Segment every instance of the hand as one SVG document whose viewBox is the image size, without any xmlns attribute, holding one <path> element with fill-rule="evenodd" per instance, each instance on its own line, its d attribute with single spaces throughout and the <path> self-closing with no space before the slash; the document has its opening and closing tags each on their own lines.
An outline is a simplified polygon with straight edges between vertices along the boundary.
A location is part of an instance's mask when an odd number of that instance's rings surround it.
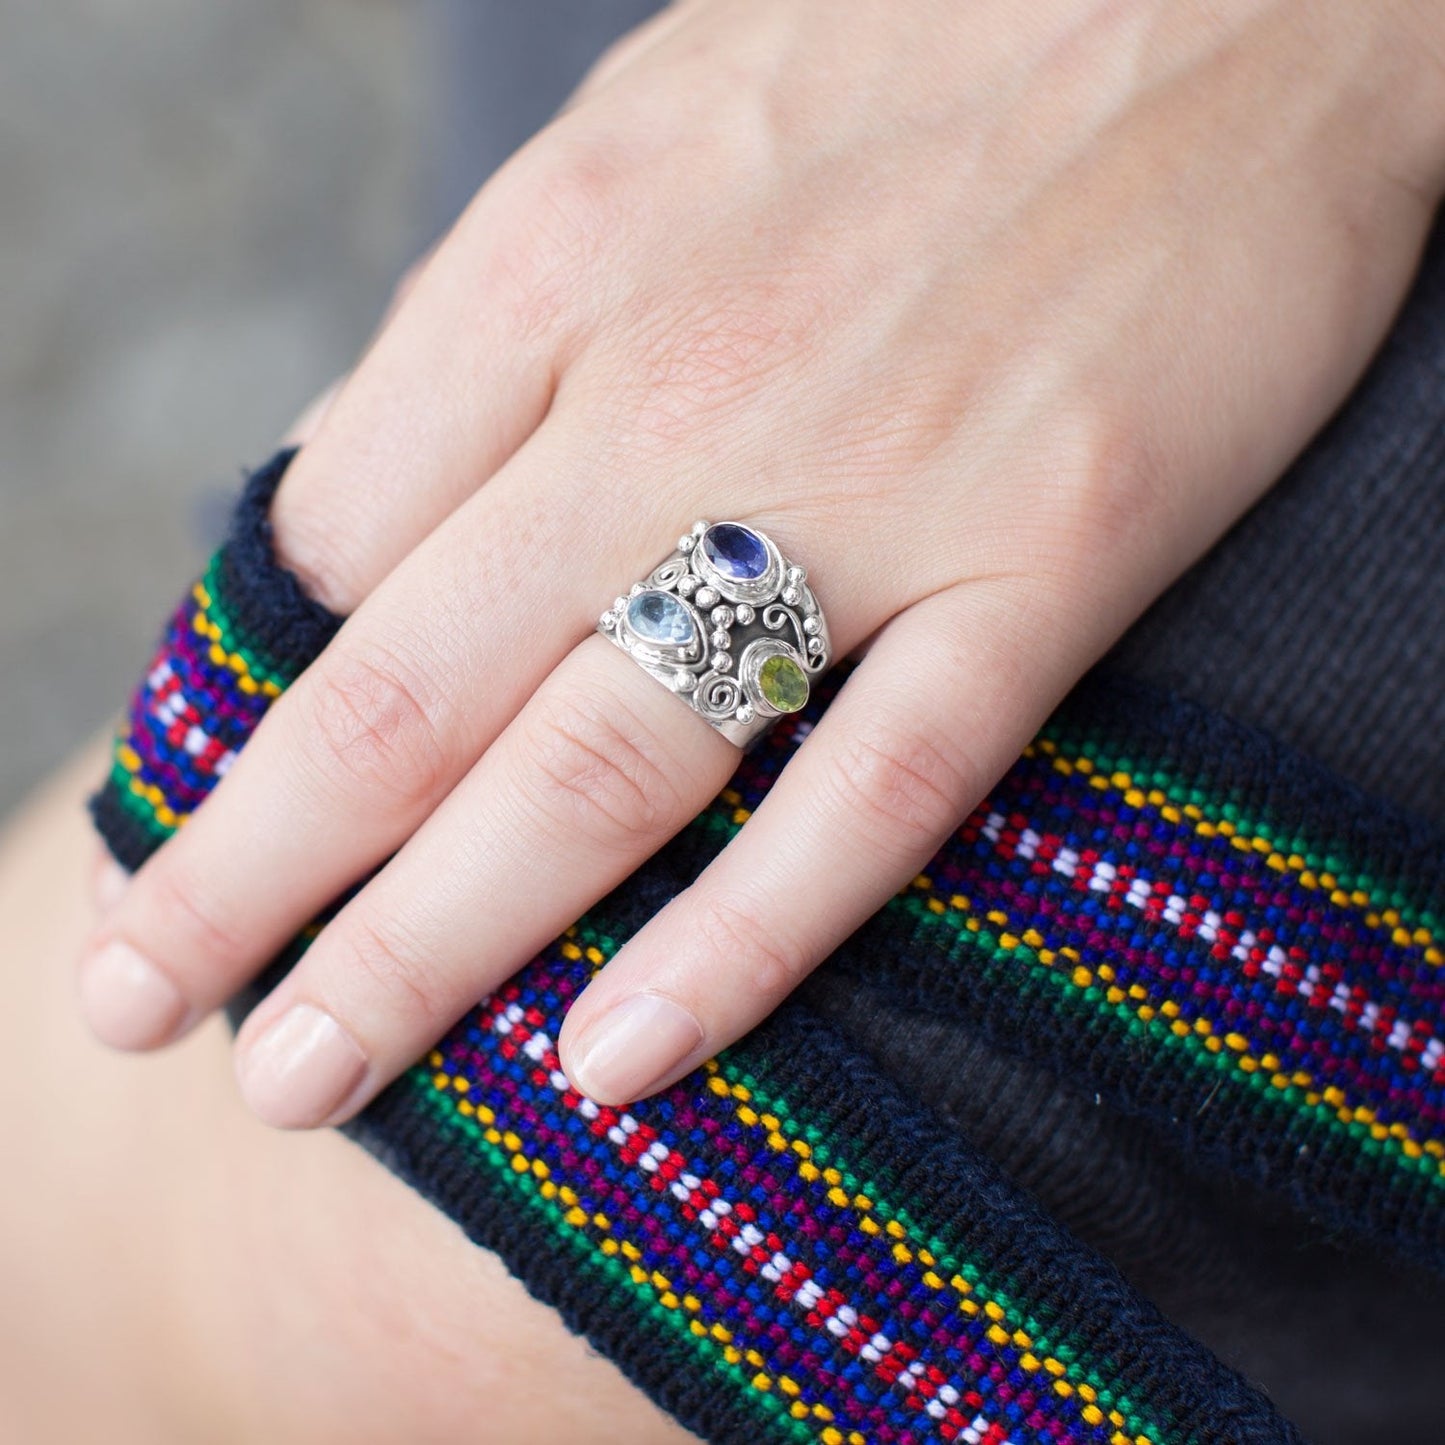
<svg viewBox="0 0 1445 1445">
<path fill-rule="evenodd" d="M 624 1102 L 661 1088 L 746 1031 L 927 860 L 1101 651 L 1272 482 L 1350 388 L 1399 303 L 1445 178 L 1445 101 L 1423 6 L 983 0 L 696 0 L 668 11 L 607 57 L 572 106 L 491 181 L 439 247 L 292 467 L 273 514 L 282 551 L 325 603 L 353 614 L 331 647 L 279 701 L 208 804 L 148 862 L 100 924 L 82 969 L 82 1000 L 97 1031 L 122 1048 L 166 1043 L 229 996 L 336 894 L 385 862 L 241 1030 L 237 1064 L 244 1095 L 272 1123 L 303 1127 L 347 1118 L 503 979 L 698 812 L 736 766 L 736 750 L 593 630 L 597 615 L 700 516 L 753 521 L 808 567 L 840 653 L 867 654 L 741 835 L 601 971 L 569 1015 L 559 1046 L 570 1079 L 601 1102 Z"/>
</svg>

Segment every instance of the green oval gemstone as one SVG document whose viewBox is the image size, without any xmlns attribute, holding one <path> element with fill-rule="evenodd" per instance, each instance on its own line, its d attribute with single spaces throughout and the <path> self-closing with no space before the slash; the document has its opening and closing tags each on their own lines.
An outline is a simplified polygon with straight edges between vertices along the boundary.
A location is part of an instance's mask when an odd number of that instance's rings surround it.
<svg viewBox="0 0 1445 1445">
<path fill-rule="evenodd" d="M 808 680 L 800 666 L 790 656 L 774 655 L 764 661 L 758 672 L 758 687 L 761 694 L 770 706 L 782 713 L 796 712 L 805 705 L 809 692 Z"/>
</svg>

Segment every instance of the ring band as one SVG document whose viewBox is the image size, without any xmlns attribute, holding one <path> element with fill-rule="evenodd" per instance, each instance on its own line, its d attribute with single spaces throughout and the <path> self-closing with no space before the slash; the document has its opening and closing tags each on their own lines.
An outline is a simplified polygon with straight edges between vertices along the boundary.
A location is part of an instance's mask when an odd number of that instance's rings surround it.
<svg viewBox="0 0 1445 1445">
<path fill-rule="evenodd" d="M 802 567 L 790 562 L 764 533 L 743 523 L 698 521 L 665 559 L 602 614 L 597 627 L 640 666 L 687 703 L 729 741 L 746 750 L 782 716 L 798 711 L 807 703 L 811 679 L 827 670 L 832 655 L 827 625 Z"/>
</svg>

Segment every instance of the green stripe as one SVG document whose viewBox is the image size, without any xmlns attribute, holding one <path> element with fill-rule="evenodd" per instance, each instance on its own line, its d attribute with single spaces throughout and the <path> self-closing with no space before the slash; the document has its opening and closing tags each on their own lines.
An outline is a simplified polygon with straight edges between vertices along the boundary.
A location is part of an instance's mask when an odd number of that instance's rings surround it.
<svg viewBox="0 0 1445 1445">
<path fill-rule="evenodd" d="M 211 599 L 211 605 L 204 611 L 221 632 L 220 646 L 229 654 L 234 652 L 243 659 L 252 675 L 258 682 L 269 681 L 282 690 L 293 681 L 301 669 L 293 671 L 267 660 L 262 649 L 246 638 L 243 630 L 238 627 L 227 610 L 220 581 L 220 566 L 222 553 L 218 552 L 213 558 L 201 581 Z"/>
<path fill-rule="evenodd" d="M 806 1140 L 818 1164 L 837 1169 L 851 1191 L 869 1196 L 881 1214 L 893 1217 L 938 1257 L 938 1271 L 960 1274 L 980 1293 L 995 1301 L 1033 1337 L 1035 1350 L 1057 1357 L 1097 1391 L 1106 1409 L 1118 1409 L 1135 1433 L 1144 1433 L 1161 1442 L 1165 1438 L 1145 1422 L 1127 1397 L 1106 1383 L 1106 1377 L 1085 1362 L 1083 1351 L 1063 1340 L 1055 1340 L 1021 1300 L 991 1279 L 984 1268 L 965 1262 L 933 1233 L 920 1226 L 908 1210 L 890 1203 L 871 1179 L 861 1182 L 828 1142 L 828 1129 L 799 1118 L 799 1111 L 782 1101 L 770 1085 L 762 1085 L 749 1067 L 766 1071 L 769 1066 L 758 1049 L 749 1049 L 745 1039 L 716 1055 L 719 1072 L 730 1082 L 746 1085 L 763 1111 L 777 1115 L 788 1131 Z M 597 947 L 608 960 L 620 946 L 609 935 L 585 921 L 575 929 L 580 942 Z"/>
<path fill-rule="evenodd" d="M 640 1309 L 678 1343 L 690 1345 L 700 1363 L 724 1377 L 730 1388 L 740 1394 L 756 1411 L 763 1422 L 785 1430 L 790 1438 L 815 1445 L 817 1434 L 815 1427 L 790 1415 L 779 1395 L 754 1389 L 749 1373 L 741 1366 L 728 1363 L 715 1339 L 693 1335 L 681 1310 L 669 1310 L 658 1302 L 649 1286 L 634 1280 L 626 1263 L 619 1258 L 602 1254 L 592 1239 L 566 1222 L 562 1208 L 542 1196 L 534 1176 L 513 1171 L 508 1153 L 486 1139 L 482 1127 L 439 1096 L 430 1081 L 432 1070 L 419 1065 L 407 1075 L 423 1106 L 451 1130 L 463 1136 L 489 1167 L 493 1178 L 510 1187 L 513 1193 L 539 1216 L 546 1226 L 579 1256 L 581 1262 L 601 1276 L 609 1292 L 621 1291 L 634 1297 Z M 678 1295 L 690 1292 L 684 1284 L 676 1285 Z"/>
<path fill-rule="evenodd" d="M 1127 772 L 1138 787 L 1164 790 L 1177 807 L 1193 804 L 1266 841 L 1275 852 L 1302 856 L 1311 871 L 1332 873 L 1344 890 L 1369 892 L 1373 907 L 1395 909 L 1409 927 L 1425 927 L 1438 937 L 1445 929 L 1440 916 L 1430 905 L 1423 904 L 1334 853 L 1327 852 L 1302 835 L 1287 839 L 1267 817 L 1249 812 L 1230 797 L 1188 783 L 1166 767 L 1143 765 L 1135 756 L 1108 743 L 1089 727 L 1077 727 L 1064 715 L 1058 713 L 1041 728 L 1040 735 L 1066 750 L 1087 756 L 1102 770 Z M 221 551 L 209 563 L 202 581 L 212 599 L 207 614 L 222 633 L 221 647 L 242 657 L 255 678 L 285 689 L 300 673 L 274 663 L 239 629 L 228 612 L 220 579 Z"/>
<path fill-rule="evenodd" d="M 1270 1085 L 1265 1070 L 1247 1073 L 1237 1068 L 1230 1051 L 1210 1052 L 1195 1033 L 1179 1036 L 1162 1019 L 1141 1020 L 1128 1003 L 1110 1004 L 1101 987 L 1078 988 L 1062 969 L 1041 963 L 1035 950 L 1021 942 L 1014 950 L 1004 950 L 998 936 L 982 925 L 976 932 L 958 926 L 917 897 L 901 894 L 884 905 L 883 914 L 903 912 L 935 929 L 942 927 L 952 941 L 975 947 L 993 967 L 985 969 L 992 980 L 1008 970 L 1007 986 L 1017 991 L 1021 965 L 1035 985 L 1045 980 L 1060 1001 L 1085 1020 L 1096 1019 L 1133 1038 L 1146 1037 L 1196 1067 L 1220 1073 L 1231 1089 L 1248 1088 L 1272 1107 L 1286 1108 L 1370 1156 L 1423 1179 L 1436 1189 L 1445 1186 L 1445 1181 L 1432 1154 L 1410 1159 L 1397 1139 L 1375 1140 L 1368 1124 L 1341 1120 L 1332 1107 L 1322 1101 L 1311 1105 L 1298 1085 L 1279 1090 Z M 130 774 L 117 761 L 110 774 L 122 805 L 162 842 L 174 831 L 159 824 L 149 803 L 129 789 Z M 689 828 L 732 837 L 744 826 L 732 821 L 732 806 L 710 807 Z"/>
<path fill-rule="evenodd" d="M 1130 1429 L 1163 1445 L 1170 1438 L 1138 1414 L 1126 1395 L 1106 1384 L 1106 1377 L 1083 1362 L 1080 1351 L 1063 1342 L 1055 1343 L 1045 1328 L 1005 1291 L 994 1288 L 974 1266 L 961 1263 L 940 1240 L 919 1228 L 906 1210 L 891 1207 L 872 1183 L 860 1183 L 846 1165 L 835 1159 L 825 1132 L 796 1118 L 794 1112 L 736 1061 L 737 1046 L 718 1055 L 719 1070 L 733 1082 L 747 1085 L 762 1111 L 776 1114 L 787 1130 L 807 1140 L 819 1165 L 836 1168 L 851 1191 L 868 1195 L 882 1212 L 896 1219 L 934 1253 L 944 1274 L 960 1273 L 981 1294 L 994 1301 L 1033 1338 L 1035 1352 L 1051 1355 L 1067 1365 L 1075 1382 L 1082 1380 L 1097 1392 L 1102 1409 L 1117 1409 Z M 465 1135 L 477 1152 L 485 1156 L 496 1175 L 519 1191 L 547 1217 L 549 1224 L 592 1263 L 612 1273 L 615 1282 L 622 1281 L 652 1317 L 675 1334 L 695 1343 L 716 1367 L 758 1402 L 778 1410 L 785 1423 L 802 1432 L 800 1439 L 815 1438 L 806 1422 L 794 1420 L 773 1396 L 754 1390 L 747 1374 L 723 1359 L 714 1341 L 693 1335 L 680 1312 L 663 1308 L 618 1259 L 600 1254 L 593 1242 L 567 1223 L 560 1208 L 542 1197 L 531 1174 L 521 1174 L 511 1168 L 509 1154 L 486 1140 L 481 1126 L 462 1115 L 431 1084 L 432 1068 L 419 1065 L 408 1075 L 426 1107 L 450 1127 Z"/>
<path fill-rule="evenodd" d="M 170 837 L 177 830 L 164 826 L 157 820 L 154 810 L 149 802 L 132 791 L 130 785 L 132 774 L 115 758 L 112 765 L 109 781 L 123 808 L 151 832 L 158 844 Z"/>
<path fill-rule="evenodd" d="M 1125 1391 L 1108 1382 L 1116 1367 L 1107 1359 L 1091 1364 L 1092 1352 L 1064 1339 L 1055 1339 L 1024 1302 L 1009 1289 L 997 1287 L 982 1268 L 962 1260 L 906 1208 L 891 1203 L 870 1177 L 861 1179 L 836 1154 L 828 1136 L 837 1136 L 837 1127 L 831 1119 L 816 1125 L 809 1116 L 813 1112 L 790 1106 L 771 1084 L 759 1084 L 758 1075 L 734 1066 L 733 1049 L 717 1057 L 721 1072 L 751 1090 L 753 1102 L 763 1111 L 777 1116 L 787 1132 L 800 1136 L 810 1145 L 815 1162 L 837 1170 L 849 1191 L 869 1197 L 879 1212 L 893 1217 L 934 1255 L 938 1263 L 933 1272 L 962 1275 L 978 1292 L 996 1303 L 1031 1336 L 1033 1353 L 1053 1356 L 1068 1367 L 1075 1382 L 1081 1380 L 1096 1391 L 1099 1404 L 1106 1410 L 1118 1410 L 1134 1435 L 1144 1434 L 1160 1445 L 1171 1439 L 1183 1440 L 1187 1437 L 1169 1435 L 1148 1420 Z M 753 1066 L 766 1077 L 772 1072 L 773 1062 L 754 1049 Z M 852 1142 L 865 1159 L 871 1152 L 862 1139 Z"/>
<path fill-rule="evenodd" d="M 1209 1052 L 1198 1035 L 1177 1036 L 1164 1019 L 1140 1020 L 1128 1003 L 1110 1004 L 1102 987 L 1091 985 L 1080 990 L 1064 970 L 1042 963 L 1036 951 L 1022 942 L 1013 950 L 1003 949 L 998 936 L 981 925 L 977 932 L 957 925 L 913 894 L 896 895 L 879 911 L 884 915 L 902 912 L 933 929 L 944 928 L 950 941 L 976 947 L 993 967 L 985 967 L 986 975 L 1014 993 L 1020 990 L 1020 968 L 1036 985 L 1044 981 L 1079 1018 L 1121 1026 L 1124 1034 L 1149 1038 L 1152 1044 L 1164 1046 L 1195 1067 L 1214 1069 L 1233 1088 L 1246 1088 L 1276 1107 L 1289 1108 L 1370 1156 L 1424 1179 L 1434 1188 L 1445 1186 L 1445 1179 L 1432 1155 L 1410 1158 L 1395 1138 L 1374 1139 L 1367 1123 L 1341 1120 L 1328 1103 L 1309 1103 L 1302 1088 L 1292 1085 L 1280 1090 L 1270 1085 L 1267 1071 L 1246 1072 L 1235 1067 L 1232 1051 Z M 693 825 L 731 837 L 744 826 L 732 821 L 732 807 L 707 811 Z"/>
<path fill-rule="evenodd" d="M 1374 907 L 1395 909 L 1409 925 L 1426 927 L 1439 939 L 1445 928 L 1435 908 L 1378 879 L 1336 853 L 1330 853 L 1302 835 L 1287 841 L 1277 826 L 1264 815 L 1251 812 L 1229 797 L 1185 782 L 1181 776 L 1162 766 L 1140 764 L 1137 758 L 1101 739 L 1093 729 L 1056 716 L 1042 727 L 1039 735 L 1056 743 L 1062 749 L 1089 757 L 1100 770 L 1126 772 L 1142 790 L 1155 787 L 1171 795 L 1170 802 L 1182 807 L 1189 802 L 1231 822 L 1241 830 L 1264 838 L 1277 853 L 1300 855 L 1311 871 L 1332 873 L 1345 890 L 1371 893 Z"/>
<path fill-rule="evenodd" d="M 1046 981 L 1058 992 L 1059 998 L 1085 1018 L 1116 1019 L 1125 1033 L 1149 1038 L 1152 1044 L 1166 1046 L 1198 1068 L 1206 1066 L 1224 1075 L 1226 1083 L 1251 1090 L 1273 1106 L 1289 1107 L 1368 1154 L 1417 1174 L 1437 1187 L 1445 1184 L 1432 1156 L 1408 1157 L 1395 1139 L 1375 1140 L 1368 1124 L 1342 1121 L 1327 1103 L 1309 1104 L 1302 1089 L 1293 1085 L 1281 1090 L 1270 1086 L 1267 1071 L 1247 1073 L 1235 1067 L 1231 1051 L 1210 1052 L 1196 1034 L 1176 1035 L 1164 1020 L 1140 1020 L 1127 1003 L 1110 1004 L 1103 988 L 1093 984 L 1080 990 L 1062 970 L 1042 963 L 1033 949 L 1021 942 L 1014 950 L 1005 950 L 996 936 L 981 926 L 977 931 L 949 928 L 950 939 L 978 948 L 987 961 L 985 975 L 1018 993 L 1021 962 L 1034 986 Z M 929 909 L 923 899 L 900 896 L 886 907 L 903 910 L 932 927 L 948 926 L 948 918 Z"/>
</svg>

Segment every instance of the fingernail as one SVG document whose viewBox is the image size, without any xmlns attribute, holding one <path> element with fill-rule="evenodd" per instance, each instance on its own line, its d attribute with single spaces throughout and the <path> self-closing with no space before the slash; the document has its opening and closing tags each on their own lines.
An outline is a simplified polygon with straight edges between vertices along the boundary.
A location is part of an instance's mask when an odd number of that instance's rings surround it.
<svg viewBox="0 0 1445 1445">
<path fill-rule="evenodd" d="M 265 1122 L 279 1128 L 308 1128 L 320 1125 L 336 1112 L 360 1083 L 368 1064 L 360 1047 L 329 1013 L 309 1004 L 294 1005 L 249 1046 L 237 1069 L 244 1101 Z"/>
<path fill-rule="evenodd" d="M 87 1023 L 101 1041 L 117 1049 L 132 1050 L 156 1047 L 177 1032 L 187 1012 L 187 1003 L 173 982 L 135 948 L 121 941 L 111 941 L 81 961 L 79 976 L 80 1009 Z"/>
<path fill-rule="evenodd" d="M 574 1070 L 574 1080 L 586 1094 L 602 1102 L 621 1103 L 644 1097 L 696 1050 L 703 1040 L 703 1029 L 691 1012 L 667 997 L 645 992 L 628 997 L 610 1009 L 584 1033 Z"/>
<path fill-rule="evenodd" d="M 126 890 L 130 875 L 108 855 L 102 855 L 97 863 L 92 882 L 92 898 L 97 911 L 102 914 L 109 912 L 122 898 Z"/>
</svg>

